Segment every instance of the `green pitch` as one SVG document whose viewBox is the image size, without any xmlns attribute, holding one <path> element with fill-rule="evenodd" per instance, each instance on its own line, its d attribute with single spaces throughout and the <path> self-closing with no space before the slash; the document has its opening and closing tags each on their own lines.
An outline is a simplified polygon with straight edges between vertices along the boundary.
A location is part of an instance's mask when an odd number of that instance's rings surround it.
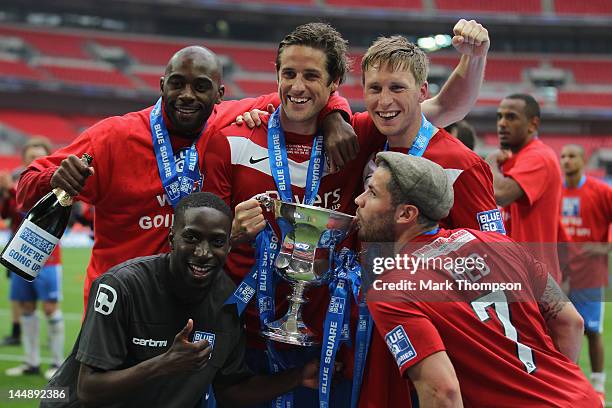
<svg viewBox="0 0 612 408">
<path fill-rule="evenodd" d="M 65 351 L 67 356 L 74 344 L 80 325 L 83 308 L 82 298 L 84 276 L 90 253 L 90 249 L 79 249 L 65 248 L 63 252 L 64 269 L 63 286 L 64 299 L 62 304 L 66 325 L 66 340 Z M 8 400 L 8 389 L 42 389 L 46 383 L 42 376 L 8 377 L 3 374 L 6 369 L 19 364 L 22 353 L 21 347 L 0 347 L 0 406 L 4 408 L 15 407 L 38 407 L 38 401 Z M 607 355 L 606 364 L 608 397 L 612 399 L 612 303 L 606 303 L 605 321 L 604 326 L 606 330 L 604 334 Z M 3 337 L 9 333 L 10 325 L 10 308 L 8 300 L 8 283 L 3 270 L 0 279 L 0 337 Z M 42 371 L 48 367 L 49 361 L 49 352 L 46 346 L 46 320 L 41 316 Z M 590 371 L 586 349 L 586 340 L 585 338 L 580 363 L 588 375 Z M 612 299 L 609 295 L 606 299 Z"/>
<path fill-rule="evenodd" d="M 79 331 L 83 309 L 83 285 L 85 274 L 91 251 L 89 248 L 64 248 L 63 253 L 63 294 L 62 309 L 64 314 L 66 331 L 65 353 L 66 357 L 71 350 Z M 0 347 L 0 407 L 38 407 L 38 401 L 14 400 L 8 400 L 8 389 L 42 389 L 47 381 L 41 376 L 8 377 L 3 374 L 6 369 L 21 364 L 22 347 L 12 346 L 10 347 Z M 8 299 L 8 281 L 6 277 L 5 270 L 2 266 L 0 274 L 0 337 L 9 334 L 11 321 L 10 306 Z M 50 355 L 47 345 L 46 320 L 41 310 L 39 313 L 41 333 L 41 354 L 42 360 L 41 371 L 44 372 L 48 368 Z"/>
</svg>

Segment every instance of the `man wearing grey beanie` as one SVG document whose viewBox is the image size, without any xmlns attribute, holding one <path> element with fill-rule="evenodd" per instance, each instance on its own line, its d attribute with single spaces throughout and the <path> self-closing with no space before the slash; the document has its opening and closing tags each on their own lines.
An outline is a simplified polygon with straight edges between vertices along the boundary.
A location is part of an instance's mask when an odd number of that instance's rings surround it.
<svg viewBox="0 0 612 408">
<path fill-rule="evenodd" d="M 386 258 L 372 258 L 371 269 L 376 278 L 367 292 L 367 303 L 375 324 L 365 370 L 368 375 L 360 393 L 360 407 L 387 407 L 410 406 L 411 395 L 406 380 L 413 385 L 422 408 L 432 407 L 493 406 L 499 407 L 544 406 L 601 407 L 601 402 L 577 364 L 584 322 L 549 274 L 546 267 L 518 244 L 501 234 L 470 229 L 441 230 L 438 225 L 453 205 L 452 181 L 439 165 L 424 158 L 393 152 L 381 152 L 376 157 L 377 166 L 365 192 L 356 199 L 359 237 L 367 246 L 387 247 Z"/>
</svg>

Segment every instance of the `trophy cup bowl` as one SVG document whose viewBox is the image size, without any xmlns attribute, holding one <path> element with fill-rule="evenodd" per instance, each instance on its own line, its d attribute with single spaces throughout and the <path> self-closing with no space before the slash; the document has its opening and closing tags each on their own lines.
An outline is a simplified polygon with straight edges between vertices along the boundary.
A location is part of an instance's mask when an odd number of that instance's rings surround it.
<svg viewBox="0 0 612 408">
<path fill-rule="evenodd" d="M 257 196 L 264 210 L 264 216 L 282 242 L 280 250 L 274 262 L 276 272 L 292 286 L 292 294 L 288 296 L 289 308 L 284 317 L 276 321 L 267 323 L 262 335 L 267 338 L 277 341 L 295 345 L 306 346 L 318 344 L 312 331 L 303 321 L 301 317 L 302 306 L 308 301 L 304 298 L 304 292 L 308 287 L 319 286 L 328 282 L 332 276 L 328 263 L 329 255 L 334 249 L 349 233 L 354 223 L 354 216 L 314 206 L 283 202 L 265 195 Z"/>
</svg>

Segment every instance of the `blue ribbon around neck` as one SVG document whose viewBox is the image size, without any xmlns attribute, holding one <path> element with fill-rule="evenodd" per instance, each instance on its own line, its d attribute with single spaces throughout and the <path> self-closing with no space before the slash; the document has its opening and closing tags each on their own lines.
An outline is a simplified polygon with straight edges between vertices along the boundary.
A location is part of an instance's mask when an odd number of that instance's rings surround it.
<svg viewBox="0 0 612 408">
<path fill-rule="evenodd" d="M 422 156 L 435 132 L 436 128 L 425 118 L 424 114 L 421 114 L 421 125 L 418 132 L 412 145 L 408 151 L 407 154 L 414 156 Z M 384 148 L 385 152 L 389 150 L 389 144 L 387 140 Z"/>
<path fill-rule="evenodd" d="M 256 237 L 256 262 L 251 271 L 225 303 L 230 304 L 237 304 L 238 312 L 242 313 L 255 293 L 257 297 L 261 328 L 265 327 L 266 323 L 273 321 L 275 316 L 275 276 L 274 261 L 280 249 L 281 244 L 289 231 L 280 224 L 282 237 L 279 241 L 271 227 L 267 225 Z M 268 123 L 268 151 L 270 159 L 270 170 L 281 200 L 285 202 L 293 202 L 293 196 L 291 186 L 291 179 L 284 132 L 280 124 L 280 106 L 272 115 Z M 314 204 L 320 184 L 324 167 L 323 135 L 319 132 L 314 139 L 308 169 L 303 202 L 308 205 Z M 267 356 L 272 373 L 288 368 L 274 348 L 272 341 L 267 341 Z M 272 405 L 276 407 L 290 408 L 293 404 L 293 396 L 291 392 L 275 399 Z"/>
<path fill-rule="evenodd" d="M 198 167 L 198 153 L 196 148 L 196 144 L 201 134 L 196 138 L 187 152 L 184 166 L 180 169 L 177 168 L 171 143 L 169 134 L 163 118 L 162 109 L 162 98 L 160 97 L 156 103 L 150 114 L 150 125 L 153 145 L 153 149 L 155 153 L 159 173 L 164 191 L 174 209 L 181 198 L 190 194 L 194 190 L 194 186 L 200 179 L 200 175 Z"/>
</svg>

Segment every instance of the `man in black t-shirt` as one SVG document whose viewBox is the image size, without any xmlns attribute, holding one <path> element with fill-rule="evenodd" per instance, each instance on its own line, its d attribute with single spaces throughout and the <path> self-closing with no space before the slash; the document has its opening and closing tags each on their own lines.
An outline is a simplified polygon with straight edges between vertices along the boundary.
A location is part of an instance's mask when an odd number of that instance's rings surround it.
<svg viewBox="0 0 612 408">
<path fill-rule="evenodd" d="M 174 225 L 170 234 L 171 253 L 133 259 L 112 268 L 93 283 L 82 329 L 71 354 L 49 383 L 48 387 L 69 387 L 69 402 L 55 403 L 43 402 L 43 407 L 89 404 L 117 407 L 196 407 L 211 383 L 220 404 L 230 406 L 244 405 L 267 401 L 290 390 L 298 385 L 316 387 L 318 368 L 314 361 L 303 368 L 289 370 L 275 376 L 254 376 L 245 365 L 245 338 L 242 324 L 233 305 L 223 305 L 236 287 L 222 270 L 229 248 L 232 213 L 222 200 L 210 193 L 194 193 L 181 200 L 175 211 Z"/>
</svg>

